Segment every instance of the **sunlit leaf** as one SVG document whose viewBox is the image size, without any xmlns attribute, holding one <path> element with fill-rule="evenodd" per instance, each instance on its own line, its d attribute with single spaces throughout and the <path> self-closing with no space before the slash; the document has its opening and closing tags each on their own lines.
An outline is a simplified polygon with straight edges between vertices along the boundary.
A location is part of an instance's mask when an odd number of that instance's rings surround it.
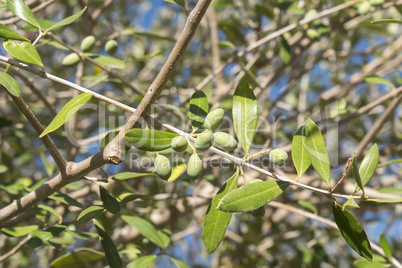
<svg viewBox="0 0 402 268">
<path fill-rule="evenodd" d="M 391 248 L 389 244 L 387 239 L 384 234 L 381 234 L 379 243 L 385 254 L 388 260 L 391 260 L 392 258 L 392 253 Z"/>
<path fill-rule="evenodd" d="M 163 240 L 158 233 L 154 226 L 146 220 L 139 217 L 134 216 L 122 215 L 122 219 L 127 223 L 135 228 L 145 237 L 153 243 L 158 246 L 164 249 L 165 248 L 165 244 Z"/>
<path fill-rule="evenodd" d="M 19 97 L 21 94 L 21 90 L 19 85 L 17 81 L 12 77 L 6 73 L 4 72 L 0 72 L 0 85 L 4 86 L 8 92 L 12 95 L 16 97 Z"/>
<path fill-rule="evenodd" d="M 8 236 L 19 237 L 24 236 L 38 229 L 40 227 L 37 225 L 27 225 L 29 226 L 14 227 L 6 228 L 2 228 L 0 231 Z"/>
<path fill-rule="evenodd" d="M 12 41 L 7 40 L 7 41 L 2 42 L 5 49 L 10 55 L 19 60 L 28 63 L 40 66 L 43 68 L 44 67 L 40 57 L 37 51 L 33 45 L 31 43 L 27 42 L 15 43 Z"/>
<path fill-rule="evenodd" d="M 342 209 L 344 210 L 348 208 L 349 207 L 355 208 L 359 208 L 359 206 L 356 202 L 354 198 L 351 198 L 347 200 L 343 205 Z"/>
<path fill-rule="evenodd" d="M 363 190 L 363 194 L 364 192 L 364 190 L 361 178 L 359 172 L 357 164 L 356 157 L 353 157 L 352 164 L 352 173 L 356 183 L 356 186 Z"/>
<path fill-rule="evenodd" d="M 103 249 L 105 253 L 106 257 L 108 263 L 111 268 L 119 268 L 123 267 L 122 262 L 122 261 L 116 247 L 110 237 L 106 232 L 102 225 L 98 222 L 95 219 L 94 223 L 99 235 L 99 239 L 101 243 Z"/>
<path fill-rule="evenodd" d="M 16 32 L 9 28 L 3 24 L 0 23 L 0 37 L 6 39 L 14 40 L 27 41 L 29 42 L 30 40 L 22 36 Z"/>
<path fill-rule="evenodd" d="M 213 198 L 205 214 L 202 235 L 204 244 L 206 249 L 209 254 L 213 253 L 217 248 L 221 242 L 223 238 L 232 215 L 232 213 L 223 212 L 216 209 L 218 205 L 220 200 L 228 193 L 232 190 L 236 189 L 238 185 L 238 180 L 239 174 L 237 170 L 236 173 L 232 175 Z"/>
<path fill-rule="evenodd" d="M 47 127 L 40 135 L 40 138 L 47 134 L 56 130 L 59 128 L 66 122 L 84 105 L 92 98 L 92 94 L 90 93 L 82 93 L 71 100 L 64 106 L 52 121 Z"/>
<path fill-rule="evenodd" d="M 155 255 L 149 255 L 141 257 L 140 257 L 129 263 L 128 264 L 126 267 L 127 268 L 147 268 L 153 263 L 157 256 Z"/>
<path fill-rule="evenodd" d="M 35 28 L 40 28 L 40 27 L 31 9 L 25 4 L 23 0 L 8 0 L 6 1 L 8 9 L 16 16 L 20 18 L 33 26 L 37 27 Z"/>
<path fill-rule="evenodd" d="M 51 268 L 52 267 L 85 267 L 89 266 L 97 261 L 101 260 L 101 259 L 105 258 L 105 254 L 103 253 L 90 248 L 78 248 L 71 252 L 65 254 L 57 258 L 50 263 Z"/>
<path fill-rule="evenodd" d="M 344 211 L 341 205 L 336 206 L 332 203 L 332 208 L 335 221 L 342 235 L 350 247 L 356 251 L 359 255 L 370 261 L 372 260 L 372 253 L 370 243 L 364 230 L 360 223 L 354 215 L 346 209 Z"/>
<path fill-rule="evenodd" d="M 180 176 L 186 169 L 186 164 L 181 164 L 172 168 L 172 170 L 171 175 L 167 181 L 168 182 L 172 182 L 177 180 Z"/>
<path fill-rule="evenodd" d="M 384 78 L 380 77 L 376 75 L 368 75 L 364 78 L 366 82 L 370 83 L 381 84 L 388 85 L 394 88 L 395 87 L 394 84 Z"/>
<path fill-rule="evenodd" d="M 310 158 L 307 149 L 305 133 L 305 127 L 303 126 L 298 129 L 298 130 L 293 137 L 292 142 L 292 159 L 298 175 L 298 177 L 302 176 L 307 169 L 308 169 L 311 164 Z"/>
<path fill-rule="evenodd" d="M 189 266 L 182 261 L 174 258 L 172 257 L 170 257 L 171 261 L 178 267 L 176 268 L 190 268 Z"/>
<path fill-rule="evenodd" d="M 330 168 L 330 164 L 328 154 L 325 145 L 323 137 L 319 129 L 315 123 L 311 119 L 306 117 L 305 119 L 306 143 L 307 147 L 306 148 L 309 154 L 309 157 L 314 168 L 326 184 L 330 186 L 331 175 Z"/>
<path fill-rule="evenodd" d="M 49 206 L 41 204 L 39 204 L 37 205 L 32 209 L 34 210 L 35 208 L 43 210 L 48 212 L 52 214 L 57 217 L 59 221 L 57 222 L 62 223 L 63 219 L 62 215 L 59 213 L 53 208 Z"/>
<path fill-rule="evenodd" d="M 93 219 L 102 213 L 105 209 L 104 207 L 100 206 L 91 206 L 86 209 L 82 211 L 79 215 L 77 219 L 77 221 L 79 224 L 83 224 Z"/>
<path fill-rule="evenodd" d="M 100 197 L 101 200 L 103 204 L 103 206 L 107 211 L 111 213 L 116 214 L 120 212 L 120 205 L 116 198 L 108 191 L 103 187 L 99 185 Z"/>
<path fill-rule="evenodd" d="M 171 142 L 174 137 L 178 136 L 178 134 L 167 132 L 150 129 L 140 129 L 136 128 L 129 131 L 125 133 L 125 139 L 129 142 L 135 147 L 142 150 L 151 151 L 160 151 L 171 147 Z"/>
<path fill-rule="evenodd" d="M 283 193 L 286 188 L 291 184 L 287 182 L 278 181 L 262 181 L 260 182 L 250 183 L 239 188 L 235 189 L 231 191 L 221 199 L 218 205 L 217 209 L 228 212 L 246 212 L 254 210 L 270 202 Z"/>
<path fill-rule="evenodd" d="M 60 202 L 68 205 L 75 206 L 80 208 L 84 208 L 84 206 L 80 203 L 71 197 L 66 194 L 61 193 L 59 192 L 55 192 L 55 193 L 48 197 L 49 198 Z"/>
<path fill-rule="evenodd" d="M 207 116 L 209 108 L 209 104 L 206 96 L 204 92 L 202 91 L 196 91 L 192 96 L 190 100 L 189 107 L 189 116 L 191 121 L 192 127 L 196 129 L 202 126 L 204 122 L 206 116 Z"/>
<path fill-rule="evenodd" d="M 114 175 L 112 179 L 115 180 L 126 180 L 135 178 L 146 177 L 157 177 L 157 174 L 151 173 L 145 173 L 127 172 L 124 172 Z"/>
<path fill-rule="evenodd" d="M 236 88 L 233 98 L 233 106 L 232 110 L 233 116 L 233 125 L 235 133 L 239 140 L 244 151 L 248 153 L 254 137 L 257 125 L 258 113 L 258 102 L 253 92 L 253 90 L 246 77 L 243 77 Z"/>
<path fill-rule="evenodd" d="M 126 68 L 126 64 L 122 61 L 119 59 L 113 57 L 107 56 L 91 53 L 85 53 L 84 55 L 93 59 L 99 63 L 108 67 L 118 69 L 124 69 Z"/>
<path fill-rule="evenodd" d="M 291 59 L 291 52 L 290 47 L 286 39 L 281 35 L 279 38 L 279 55 L 281 59 L 282 59 L 284 63 L 289 63 Z"/>
<path fill-rule="evenodd" d="M 402 199 L 364 199 L 363 201 L 371 202 L 384 203 L 398 203 L 402 202 Z"/>
<path fill-rule="evenodd" d="M 64 26 L 68 25 L 72 23 L 80 17 L 85 11 L 87 7 L 85 7 L 79 12 L 75 14 L 64 19 L 63 20 L 56 23 L 47 29 L 47 31 L 49 31 L 57 29 Z"/>
<path fill-rule="evenodd" d="M 136 194 L 128 193 L 123 193 L 125 194 L 121 194 L 118 198 L 119 202 L 122 204 L 132 201 L 136 200 L 137 199 L 148 200 L 152 200 L 151 196 L 147 195 Z"/>
</svg>

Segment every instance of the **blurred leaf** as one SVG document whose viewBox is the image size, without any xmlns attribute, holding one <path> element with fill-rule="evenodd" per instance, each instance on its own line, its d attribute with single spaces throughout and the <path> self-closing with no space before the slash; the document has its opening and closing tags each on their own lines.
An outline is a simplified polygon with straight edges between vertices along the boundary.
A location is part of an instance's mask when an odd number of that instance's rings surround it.
<svg viewBox="0 0 402 268">
<path fill-rule="evenodd" d="M 121 257 L 120 259 L 119 253 L 116 248 L 116 247 L 111 239 L 104 229 L 103 227 L 98 221 L 94 220 L 95 226 L 97 230 L 99 235 L 99 239 L 104 250 L 106 257 L 108 263 L 111 268 L 119 268 L 123 267 Z"/>
<path fill-rule="evenodd" d="M 350 247 L 356 251 L 359 255 L 372 262 L 372 253 L 370 243 L 365 232 L 360 223 L 354 215 L 346 209 L 344 211 L 341 205 L 336 206 L 332 203 L 332 208 L 335 221 L 342 235 Z"/>
<path fill-rule="evenodd" d="M 169 245 L 171 241 L 171 231 L 167 229 L 162 229 L 164 230 L 158 230 L 157 233 L 161 239 L 163 244 L 163 248 L 166 249 Z"/>
<path fill-rule="evenodd" d="M 112 179 L 115 180 L 126 180 L 135 178 L 146 177 L 157 177 L 157 174 L 151 173 L 145 173 L 127 172 L 121 172 L 123 173 L 115 174 Z"/>
<path fill-rule="evenodd" d="M 290 47 L 286 39 L 281 35 L 279 38 L 279 44 L 278 42 L 279 48 L 279 55 L 283 62 L 287 64 L 288 63 L 290 62 L 291 58 L 291 52 Z"/>
<path fill-rule="evenodd" d="M 361 178 L 361 181 L 363 186 L 367 184 L 369 182 L 373 175 L 377 167 L 379 159 L 379 153 L 377 144 L 374 144 L 367 153 L 363 159 L 359 169 L 359 173 Z M 360 188 L 357 184 L 355 191 L 356 192 L 360 190 Z"/>
<path fill-rule="evenodd" d="M 384 203 L 398 203 L 402 202 L 402 199 L 364 199 L 363 201 L 373 202 Z"/>
<path fill-rule="evenodd" d="M 309 167 L 311 164 L 310 158 L 307 150 L 305 132 L 305 127 L 301 126 L 298 130 L 293 137 L 292 142 L 292 159 L 298 175 L 298 177 L 301 177 Z"/>
<path fill-rule="evenodd" d="M 119 59 L 113 57 L 95 54 L 93 53 L 84 53 L 84 55 L 93 59 L 99 63 L 108 67 L 118 69 L 124 69 L 126 68 L 126 64 L 122 61 Z"/>
<path fill-rule="evenodd" d="M 330 164 L 323 137 L 318 127 L 310 118 L 306 117 L 305 120 L 306 139 L 306 143 L 307 147 L 306 148 L 309 154 L 309 157 L 314 168 L 326 184 L 330 187 L 331 183 L 330 182 L 331 179 Z"/>
<path fill-rule="evenodd" d="M 180 176 L 186 169 L 186 164 L 182 164 L 175 166 L 172 170 L 171 175 L 167 181 L 168 182 L 172 182 L 177 180 Z"/>
<path fill-rule="evenodd" d="M 19 97 L 21 94 L 21 90 L 19 85 L 17 81 L 12 77 L 8 74 L 4 72 L 0 72 L 0 85 L 4 86 L 8 92 L 12 95 L 16 97 Z"/>
<path fill-rule="evenodd" d="M 246 212 L 254 210 L 270 202 L 283 193 L 286 188 L 291 184 L 287 182 L 277 181 L 262 181 L 260 182 L 250 183 L 239 188 L 235 189 L 231 191 L 221 199 L 218 205 L 217 209 L 227 212 Z"/>
<path fill-rule="evenodd" d="M 150 129 L 141 129 L 137 128 L 129 131 L 125 133 L 125 137 L 127 141 L 133 144 L 137 148 L 142 150 L 151 151 L 160 151 L 171 147 L 171 142 L 174 137 L 178 136 L 178 134 Z"/>
<path fill-rule="evenodd" d="M 238 179 L 239 175 L 238 170 L 232 175 L 213 198 L 210 204 L 207 209 L 204 219 L 202 234 L 203 241 L 206 249 L 209 254 L 213 253 L 217 248 L 221 242 L 224 237 L 226 230 L 232 215 L 233 214 L 217 210 L 216 208 L 218 205 L 220 200 L 228 193 L 238 187 Z"/>
<path fill-rule="evenodd" d="M 55 192 L 55 193 L 48 197 L 49 198 L 53 200 L 55 200 L 68 205 L 75 206 L 80 208 L 84 208 L 84 206 L 80 203 L 66 194 L 61 193 L 59 192 Z"/>
<path fill-rule="evenodd" d="M 152 198 L 148 195 L 135 194 L 129 193 L 123 193 L 125 194 L 121 194 L 118 198 L 119 202 L 122 204 L 135 200 L 139 198 L 143 200 L 152 200 Z"/>
<path fill-rule="evenodd" d="M 372 24 L 377 24 L 392 23 L 402 24 L 402 20 L 394 19 L 383 19 L 379 20 L 371 21 Z"/>
<path fill-rule="evenodd" d="M 3 24 L 0 23 L 0 37 L 6 39 L 15 40 L 26 41 L 30 42 L 30 40 L 22 36 L 16 32 L 9 28 Z"/>
<path fill-rule="evenodd" d="M 56 23 L 52 26 L 47 29 L 47 31 L 49 31 L 57 29 L 64 26 L 68 25 L 72 23 L 80 17 L 85 11 L 87 7 L 85 7 L 79 12 L 75 14 L 64 19 L 63 20 Z"/>
<path fill-rule="evenodd" d="M 25 4 L 23 0 L 6 0 L 7 6 L 10 11 L 16 16 L 20 18 L 33 26 L 37 27 L 35 28 L 40 28 L 40 27 L 33 13 L 29 7 Z"/>
<path fill-rule="evenodd" d="M 171 261 L 178 267 L 176 268 L 190 268 L 189 266 L 182 261 L 174 258 L 172 257 L 170 257 Z"/>
<path fill-rule="evenodd" d="M 189 107 L 189 115 L 193 129 L 197 129 L 203 125 L 206 116 L 207 116 L 209 109 L 209 104 L 206 96 L 204 92 L 199 90 L 195 92 L 192 96 L 190 100 Z"/>
<path fill-rule="evenodd" d="M 392 87 L 393 88 L 395 88 L 394 84 L 387 80 L 383 78 L 376 75 L 368 75 L 364 77 L 365 81 L 369 83 L 380 84 L 388 85 Z"/>
<path fill-rule="evenodd" d="M 62 224 L 63 219 L 62 215 L 59 213 L 53 208 L 52 207 L 41 204 L 36 205 L 33 209 L 34 210 L 35 208 L 39 209 L 44 210 L 52 214 L 58 218 L 60 224 L 61 222 Z M 43 221 L 46 222 L 47 224 L 47 221 Z"/>
<path fill-rule="evenodd" d="M 38 24 L 39 24 L 41 29 L 44 30 L 46 30 L 51 27 L 56 23 L 54 22 L 49 20 L 43 19 L 37 19 Z M 29 24 L 27 24 L 22 27 L 22 28 L 24 31 L 31 32 L 38 32 L 38 29 L 34 27 Z M 49 40 L 44 41 L 45 42 Z M 53 40 L 52 42 L 54 42 Z"/>
<path fill-rule="evenodd" d="M 40 66 L 44 69 L 44 66 L 38 53 L 34 46 L 30 43 L 29 42 L 15 43 L 12 41 L 7 40 L 7 41 L 2 42 L 5 49 L 10 55 L 19 60 L 28 63 Z"/>
<path fill-rule="evenodd" d="M 303 207 L 311 211 L 315 214 L 319 213 L 318 212 L 316 208 L 311 202 L 304 200 L 298 200 L 298 204 Z"/>
<path fill-rule="evenodd" d="M 87 267 L 96 262 L 104 258 L 105 258 L 105 254 L 103 253 L 90 248 L 78 248 L 71 252 L 65 254 L 52 261 L 50 264 L 51 267 Z"/>
<path fill-rule="evenodd" d="M 159 55 L 162 55 L 162 51 L 160 50 L 157 51 L 153 53 L 148 55 L 144 55 L 143 57 L 133 59 L 134 62 L 138 62 L 147 60 Z"/>
<path fill-rule="evenodd" d="M 108 191 L 103 187 L 99 185 L 100 197 L 101 200 L 103 204 L 103 206 L 107 211 L 111 213 L 116 214 L 120 212 L 120 205 L 116 198 Z"/>
<path fill-rule="evenodd" d="M 39 226 L 37 225 L 30 225 L 26 226 L 17 227 L 7 228 L 2 228 L 0 231 L 8 236 L 19 237 L 27 235 L 32 232 L 39 229 Z"/>
<path fill-rule="evenodd" d="M 51 227 L 50 227 L 45 230 L 37 230 L 32 233 L 32 238 L 28 241 L 26 245 L 31 248 L 36 248 L 42 245 L 50 239 L 58 235 L 65 230 L 67 226 L 64 224 L 57 224 Z"/>
<path fill-rule="evenodd" d="M 157 256 L 158 255 L 148 255 L 146 256 L 140 257 L 131 262 L 127 264 L 126 268 L 147 268 L 153 263 Z"/>
<path fill-rule="evenodd" d="M 356 156 L 354 156 L 352 162 L 352 173 L 356 183 L 356 187 L 360 187 L 358 188 L 362 189 L 364 195 L 364 190 L 361 178 L 359 172 L 356 159 Z"/>
<path fill-rule="evenodd" d="M 384 193 L 395 194 L 402 195 L 402 190 L 401 188 L 391 187 L 385 187 L 377 189 L 377 192 Z"/>
<path fill-rule="evenodd" d="M 0 164 L 0 174 L 7 172 L 8 168 L 7 166 L 3 165 Z"/>
<path fill-rule="evenodd" d="M 77 221 L 79 224 L 83 224 L 93 219 L 103 212 L 105 209 L 104 207 L 100 206 L 91 206 L 86 209 L 82 211 L 79 215 L 77 219 Z"/>
<path fill-rule="evenodd" d="M 146 220 L 139 217 L 134 216 L 122 215 L 122 219 L 127 223 L 135 228 L 145 237 L 153 243 L 163 249 L 165 249 L 165 244 L 163 240 L 158 233 L 154 226 Z"/>
<path fill-rule="evenodd" d="M 258 113 L 258 102 L 254 94 L 251 86 L 246 77 L 243 77 L 237 86 L 233 98 L 233 106 L 232 110 L 233 116 L 233 124 L 234 130 L 241 144 L 244 151 L 248 153 L 254 137 L 257 125 Z"/>
<path fill-rule="evenodd" d="M 379 243 L 385 254 L 388 260 L 391 261 L 392 259 L 392 253 L 391 248 L 389 244 L 387 239 L 384 234 L 381 234 Z"/>
<path fill-rule="evenodd" d="M 80 232 L 74 231 L 67 229 L 66 231 L 74 237 L 81 240 L 88 240 L 93 239 L 98 237 L 98 234 L 89 232 Z"/>
<path fill-rule="evenodd" d="M 380 163 L 379 165 L 378 163 L 378 167 L 389 165 L 398 163 L 402 163 L 402 158 L 398 158 L 400 159 L 396 159 L 389 161 Z"/>
<path fill-rule="evenodd" d="M 40 138 L 47 134 L 56 130 L 59 128 L 66 122 L 84 105 L 92 98 L 92 94 L 90 93 L 82 93 L 71 100 L 64 106 L 47 127 L 40 135 Z"/>
</svg>

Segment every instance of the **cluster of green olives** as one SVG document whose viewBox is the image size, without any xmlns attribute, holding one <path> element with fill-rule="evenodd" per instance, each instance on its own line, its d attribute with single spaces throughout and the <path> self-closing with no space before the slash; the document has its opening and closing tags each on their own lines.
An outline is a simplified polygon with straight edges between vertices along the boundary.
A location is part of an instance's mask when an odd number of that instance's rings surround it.
<svg viewBox="0 0 402 268">
<path fill-rule="evenodd" d="M 201 158 L 196 152 L 203 152 L 207 150 L 212 146 L 214 146 L 222 150 L 232 152 L 237 148 L 237 141 L 229 134 L 222 132 L 212 132 L 215 130 L 222 124 L 224 117 L 224 110 L 220 108 L 217 108 L 208 113 L 205 119 L 204 123 L 201 127 L 204 131 L 197 135 L 194 145 L 195 150 L 188 160 L 187 167 L 187 174 L 193 181 L 197 179 L 202 175 L 203 169 L 203 163 Z M 170 177 L 172 168 L 168 158 L 158 154 L 155 160 L 155 169 L 160 178 L 166 180 Z M 185 136 L 178 136 L 172 139 L 171 144 L 172 149 L 177 152 L 183 152 L 187 150 L 189 144 Z"/>
<path fill-rule="evenodd" d="M 86 37 L 81 41 L 80 48 L 82 52 L 86 53 L 90 52 L 94 48 L 96 40 L 94 36 L 92 35 L 91 35 Z M 75 66 L 80 62 L 81 58 L 80 54 L 74 53 L 70 53 L 63 59 L 62 64 L 62 65 L 70 67 L 74 67 Z M 117 51 L 118 47 L 118 43 L 114 40 L 110 40 L 106 42 L 105 46 L 105 50 L 109 55 L 113 56 Z"/>
</svg>

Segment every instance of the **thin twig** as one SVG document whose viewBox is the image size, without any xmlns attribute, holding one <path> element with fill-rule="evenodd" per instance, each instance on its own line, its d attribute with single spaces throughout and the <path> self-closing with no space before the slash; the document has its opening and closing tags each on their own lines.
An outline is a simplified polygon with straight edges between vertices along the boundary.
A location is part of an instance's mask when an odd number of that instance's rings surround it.
<svg viewBox="0 0 402 268">
<path fill-rule="evenodd" d="M 344 179 L 346 177 L 350 162 L 352 161 L 352 158 L 348 158 L 347 163 L 346 163 L 344 171 L 341 178 L 337 183 L 331 190 L 331 193 L 334 192 L 334 191 L 338 186 Z"/>
<path fill-rule="evenodd" d="M 18 243 L 15 247 L 8 252 L 1 256 L 0 257 L 0 263 L 4 262 L 7 259 L 19 251 L 19 249 L 23 246 L 31 239 L 32 235 L 33 234 L 28 234 L 25 238 Z"/>
</svg>

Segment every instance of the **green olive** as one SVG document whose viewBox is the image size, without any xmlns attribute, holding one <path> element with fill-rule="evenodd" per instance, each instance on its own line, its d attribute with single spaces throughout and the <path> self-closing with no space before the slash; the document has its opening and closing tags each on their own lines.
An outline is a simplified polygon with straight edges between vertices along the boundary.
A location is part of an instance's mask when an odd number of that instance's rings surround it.
<svg viewBox="0 0 402 268">
<path fill-rule="evenodd" d="M 118 47 L 118 43 L 114 40 L 109 40 L 105 45 L 105 49 L 108 54 L 112 56 L 117 52 Z"/>
<path fill-rule="evenodd" d="M 80 61 L 81 60 L 80 56 L 76 53 L 70 53 L 63 59 L 62 64 L 62 65 L 70 67 L 76 66 Z"/>
<path fill-rule="evenodd" d="M 168 180 L 170 177 L 172 169 L 170 162 L 168 158 L 162 155 L 158 155 L 155 160 L 155 166 L 156 172 L 160 178 L 164 180 Z"/>
<path fill-rule="evenodd" d="M 200 128 L 205 128 L 213 131 L 219 127 L 222 123 L 224 118 L 224 111 L 222 108 L 218 108 L 209 112 L 205 119 L 203 126 Z"/>
<path fill-rule="evenodd" d="M 83 39 L 80 46 L 81 50 L 81 51 L 85 52 L 89 52 L 94 48 L 96 40 L 94 36 L 90 35 L 92 36 L 88 36 Z"/>
<path fill-rule="evenodd" d="M 218 132 L 214 134 L 214 146 L 222 150 L 231 152 L 235 150 L 237 147 L 237 141 L 230 135 L 226 133 L 222 132 Z"/>
<path fill-rule="evenodd" d="M 288 154 L 283 150 L 279 149 L 275 149 L 271 151 L 269 157 L 270 161 L 275 165 L 279 167 L 283 167 L 285 164 L 288 158 Z"/>
<path fill-rule="evenodd" d="M 188 175 L 193 181 L 198 179 L 202 174 L 203 170 L 203 164 L 202 160 L 198 154 L 195 153 L 191 155 L 188 161 L 187 169 L 187 173 Z"/>
<path fill-rule="evenodd" d="M 197 151 L 202 152 L 203 152 L 209 149 L 211 146 L 213 142 L 213 136 L 214 138 L 213 132 L 209 130 L 205 130 L 205 131 L 199 134 L 198 135 L 195 141 L 194 146 Z"/>
<path fill-rule="evenodd" d="M 171 145 L 174 151 L 175 150 L 177 152 L 182 152 L 186 150 L 188 146 L 188 144 L 187 139 L 183 136 L 178 136 L 174 138 L 173 138 L 171 142 Z"/>
</svg>

